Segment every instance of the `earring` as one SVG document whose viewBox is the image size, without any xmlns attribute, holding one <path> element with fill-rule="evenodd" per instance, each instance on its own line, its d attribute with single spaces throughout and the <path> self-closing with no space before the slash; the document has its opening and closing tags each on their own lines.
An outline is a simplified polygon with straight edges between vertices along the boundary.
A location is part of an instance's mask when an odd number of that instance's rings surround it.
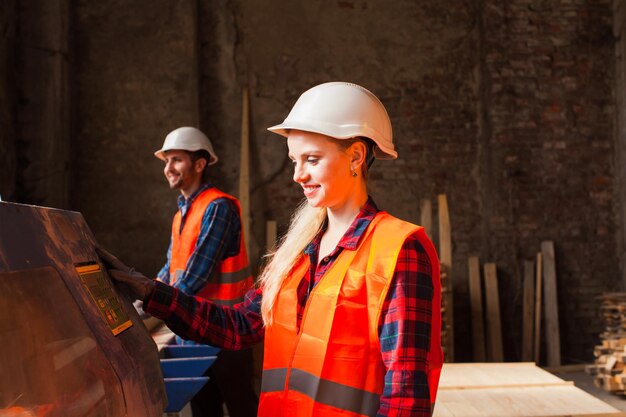
<svg viewBox="0 0 626 417">
<path fill-rule="evenodd" d="M 352 178 L 353 177 L 357 177 L 357 172 L 355 171 L 351 171 Z"/>
</svg>

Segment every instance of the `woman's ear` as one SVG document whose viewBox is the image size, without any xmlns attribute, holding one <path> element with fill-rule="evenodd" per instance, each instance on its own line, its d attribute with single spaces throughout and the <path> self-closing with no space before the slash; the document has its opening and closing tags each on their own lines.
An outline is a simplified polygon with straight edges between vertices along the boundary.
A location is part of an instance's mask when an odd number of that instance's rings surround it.
<svg viewBox="0 0 626 417">
<path fill-rule="evenodd" d="M 364 162 L 367 154 L 367 146 L 360 140 L 353 143 L 350 147 L 350 154 L 351 158 L 350 167 L 352 172 L 357 172 Z"/>
</svg>

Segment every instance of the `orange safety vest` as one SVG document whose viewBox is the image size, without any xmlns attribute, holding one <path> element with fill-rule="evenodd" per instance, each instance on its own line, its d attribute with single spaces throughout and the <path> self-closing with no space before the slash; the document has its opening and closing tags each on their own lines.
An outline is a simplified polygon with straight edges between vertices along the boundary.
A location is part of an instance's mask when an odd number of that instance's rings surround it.
<svg viewBox="0 0 626 417">
<path fill-rule="evenodd" d="M 180 210 L 175 214 L 172 226 L 172 243 L 170 263 L 170 284 L 173 285 L 185 271 L 189 259 L 195 248 L 199 233 L 203 216 L 209 204 L 218 198 L 228 198 L 236 204 L 241 218 L 241 209 L 237 199 L 213 187 L 200 193 L 192 203 L 187 212 L 184 226 L 181 231 L 181 214 Z M 223 260 L 217 265 L 212 276 L 206 284 L 196 295 L 223 305 L 233 305 L 242 301 L 246 292 L 253 284 L 253 279 L 250 271 L 244 238 L 244 232 L 242 227 L 238 254 Z"/>
<path fill-rule="evenodd" d="M 335 262 L 311 292 L 304 311 L 300 328 L 297 327 L 297 287 L 309 269 L 309 258 L 304 255 L 286 279 L 274 306 L 274 323 L 265 330 L 263 375 L 259 411 L 260 417 L 288 417 L 375 416 L 379 408 L 386 369 L 382 360 L 378 329 L 381 311 L 394 273 L 398 255 L 407 237 L 415 233 L 431 260 L 433 287 L 431 338 L 427 364 L 431 403 L 434 407 L 443 357 L 440 340 L 441 327 L 439 263 L 435 248 L 421 227 L 400 220 L 380 211 L 372 221 L 356 250 L 343 250 Z"/>
</svg>

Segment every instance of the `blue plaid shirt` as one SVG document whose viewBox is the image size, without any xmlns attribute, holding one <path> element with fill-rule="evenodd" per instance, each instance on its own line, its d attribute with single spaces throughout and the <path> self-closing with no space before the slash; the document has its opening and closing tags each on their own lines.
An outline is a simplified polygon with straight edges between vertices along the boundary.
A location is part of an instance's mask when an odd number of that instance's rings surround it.
<svg viewBox="0 0 626 417">
<path fill-rule="evenodd" d="M 218 264 L 224 259 L 236 255 L 239 251 L 241 224 L 237 206 L 228 198 L 218 198 L 209 204 L 203 216 L 199 234 L 195 247 L 188 261 L 183 275 L 175 282 L 174 287 L 190 295 L 195 295 L 205 286 Z M 197 196 L 205 190 L 214 187 L 209 183 L 204 183 L 191 195 L 186 199 L 181 194 L 178 198 L 178 207 L 181 213 L 181 231 L 185 224 L 186 215 Z M 170 280 L 169 274 L 172 245 L 170 240 L 166 263 L 157 275 L 158 279 L 169 284 Z"/>
</svg>

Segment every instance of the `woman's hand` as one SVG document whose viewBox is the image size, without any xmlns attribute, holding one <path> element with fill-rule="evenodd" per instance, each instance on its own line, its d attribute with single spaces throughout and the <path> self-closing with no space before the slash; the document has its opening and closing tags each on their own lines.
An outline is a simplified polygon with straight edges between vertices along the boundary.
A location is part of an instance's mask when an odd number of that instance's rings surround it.
<svg viewBox="0 0 626 417">
<path fill-rule="evenodd" d="M 155 285 L 154 281 L 146 277 L 142 274 L 127 266 L 112 254 L 100 247 L 96 247 L 96 251 L 105 265 L 110 276 L 119 283 L 124 284 L 128 291 L 124 291 L 135 299 L 144 300 L 153 290 Z"/>
</svg>

